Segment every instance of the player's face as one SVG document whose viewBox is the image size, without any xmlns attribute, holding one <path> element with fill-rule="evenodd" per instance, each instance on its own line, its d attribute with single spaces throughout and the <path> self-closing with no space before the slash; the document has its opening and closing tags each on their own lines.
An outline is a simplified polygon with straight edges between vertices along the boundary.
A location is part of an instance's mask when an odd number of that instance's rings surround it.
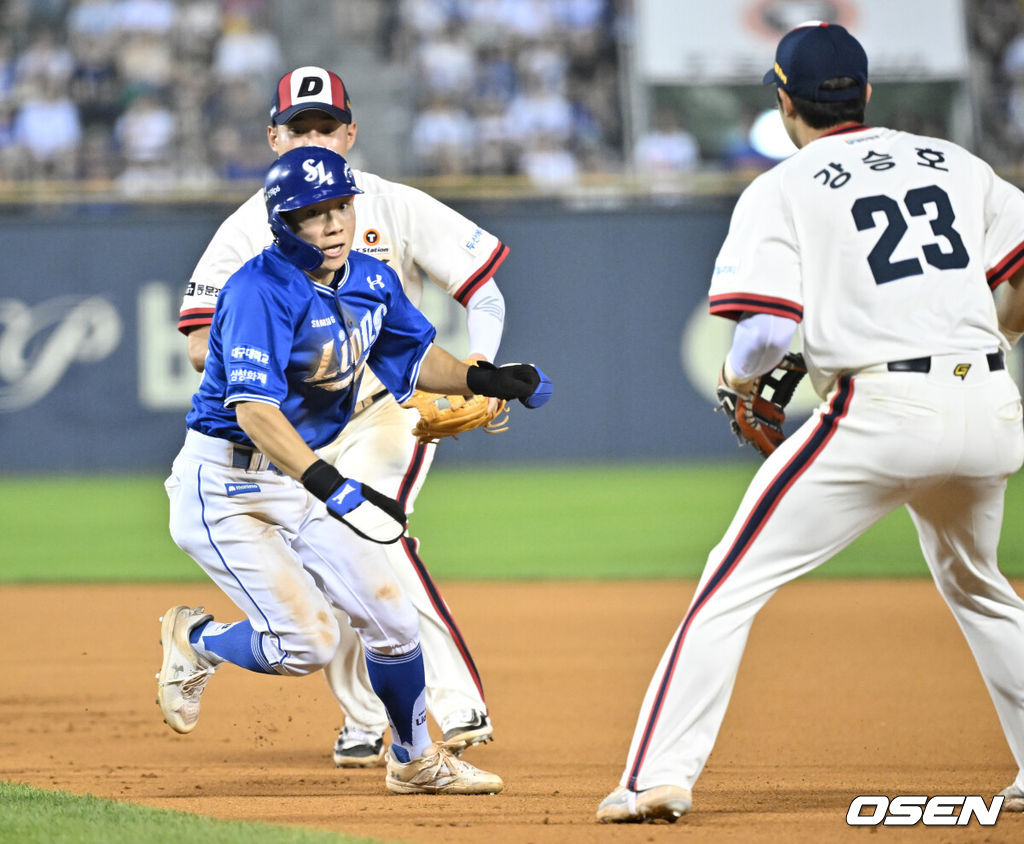
<svg viewBox="0 0 1024 844">
<path fill-rule="evenodd" d="M 352 196 L 329 199 L 285 214 L 285 219 L 294 233 L 303 240 L 319 248 L 324 254 L 324 260 L 320 267 L 309 274 L 317 280 L 322 280 L 330 277 L 345 264 L 350 253 L 355 229 L 355 214 Z"/>
<path fill-rule="evenodd" d="M 355 141 L 357 127 L 355 123 L 349 124 L 343 123 L 325 112 L 314 110 L 302 111 L 286 124 L 268 126 L 268 143 L 278 156 L 298 147 L 313 145 L 325 147 L 345 156 Z"/>
</svg>

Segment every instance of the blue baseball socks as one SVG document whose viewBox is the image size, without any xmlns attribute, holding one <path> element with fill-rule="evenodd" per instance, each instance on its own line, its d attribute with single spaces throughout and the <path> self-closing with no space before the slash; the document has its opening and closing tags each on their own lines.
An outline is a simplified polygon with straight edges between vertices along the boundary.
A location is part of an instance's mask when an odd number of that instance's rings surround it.
<svg viewBox="0 0 1024 844">
<path fill-rule="evenodd" d="M 397 762 L 406 763 L 423 755 L 431 743 L 426 721 L 424 664 L 420 647 L 418 643 L 414 650 L 406 654 L 390 656 L 366 650 L 365 655 L 371 685 L 384 706 L 390 723 L 393 741 L 391 751 Z"/>
<path fill-rule="evenodd" d="M 191 631 L 189 639 L 198 654 L 215 665 L 225 661 L 257 673 L 278 674 L 267 661 L 261 646 L 262 634 L 255 631 L 249 620 L 232 623 L 219 623 L 211 621 L 199 625 Z"/>
</svg>

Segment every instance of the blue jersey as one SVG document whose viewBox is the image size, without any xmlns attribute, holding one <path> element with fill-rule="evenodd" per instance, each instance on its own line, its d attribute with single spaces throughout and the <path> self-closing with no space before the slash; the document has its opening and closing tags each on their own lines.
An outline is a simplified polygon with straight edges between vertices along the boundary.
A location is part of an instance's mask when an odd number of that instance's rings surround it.
<svg viewBox="0 0 1024 844">
<path fill-rule="evenodd" d="M 315 282 L 285 259 L 273 245 L 243 265 L 225 285 L 217 301 L 211 329 L 204 376 L 186 419 L 187 426 L 208 435 L 248 445 L 252 442 L 237 423 L 233 405 L 243 401 L 256 401 L 277 406 L 306 442 L 314 449 L 333 441 L 350 418 L 363 369 L 368 366 L 400 403 L 413 393 L 420 365 L 436 333 L 432 325 L 409 301 L 395 272 L 376 258 L 354 251 L 335 278 L 335 287 Z"/>
</svg>

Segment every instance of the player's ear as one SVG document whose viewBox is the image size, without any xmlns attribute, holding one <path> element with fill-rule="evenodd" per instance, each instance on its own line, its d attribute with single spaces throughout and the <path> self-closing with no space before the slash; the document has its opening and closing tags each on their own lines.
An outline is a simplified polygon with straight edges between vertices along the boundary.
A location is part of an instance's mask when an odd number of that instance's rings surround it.
<svg viewBox="0 0 1024 844">
<path fill-rule="evenodd" d="M 867 82 L 865 90 L 865 104 L 870 101 L 872 93 L 872 87 L 870 83 L 871 82 Z"/>
<path fill-rule="evenodd" d="M 348 134 L 348 146 L 346 150 L 351 148 L 354 144 L 356 139 L 357 131 L 357 125 L 354 121 L 349 124 L 347 132 Z"/>
<path fill-rule="evenodd" d="M 274 124 L 269 124 L 267 127 L 267 138 L 270 148 L 278 155 L 278 127 Z"/>
<path fill-rule="evenodd" d="M 790 117 L 795 114 L 795 107 L 789 94 L 785 90 L 777 89 L 779 100 L 779 104 L 782 111 L 785 116 Z"/>
</svg>

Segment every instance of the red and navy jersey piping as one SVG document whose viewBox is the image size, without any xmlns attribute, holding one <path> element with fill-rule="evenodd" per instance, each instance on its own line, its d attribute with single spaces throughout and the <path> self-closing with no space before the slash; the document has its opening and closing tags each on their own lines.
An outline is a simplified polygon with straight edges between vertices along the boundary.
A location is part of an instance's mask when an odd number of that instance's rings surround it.
<svg viewBox="0 0 1024 844">
<path fill-rule="evenodd" d="M 482 266 L 465 282 L 458 289 L 453 296 L 455 300 L 465 307 L 473 294 L 491 278 L 497 269 L 509 254 L 510 248 L 499 241 L 491 254 Z"/>
<path fill-rule="evenodd" d="M 739 293 L 730 293 L 711 296 L 709 309 L 711 314 L 737 320 L 744 312 L 766 313 L 791 319 L 797 322 L 801 322 L 803 313 L 802 306 L 795 302 L 781 298 Z"/>
<path fill-rule="evenodd" d="M 1003 260 L 996 264 L 986 275 L 989 287 L 994 290 L 1003 282 L 1017 273 L 1024 265 L 1024 241 L 1010 251 Z"/>
<path fill-rule="evenodd" d="M 213 323 L 214 307 L 202 307 L 189 309 L 180 312 L 176 330 L 184 334 L 188 334 L 192 329 L 209 326 Z"/>
</svg>

